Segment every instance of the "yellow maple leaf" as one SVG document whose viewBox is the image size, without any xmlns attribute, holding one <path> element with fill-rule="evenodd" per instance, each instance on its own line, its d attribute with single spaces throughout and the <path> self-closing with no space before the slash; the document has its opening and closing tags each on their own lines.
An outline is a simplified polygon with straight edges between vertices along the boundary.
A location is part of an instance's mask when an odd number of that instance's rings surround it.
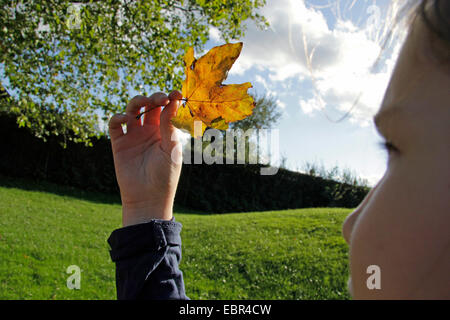
<svg viewBox="0 0 450 320">
<path fill-rule="evenodd" d="M 202 136 L 207 127 L 223 130 L 227 129 L 230 122 L 241 120 L 251 115 L 255 104 L 252 97 L 246 91 L 252 87 L 251 83 L 223 85 L 222 83 L 226 78 L 229 70 L 240 54 L 243 45 L 241 41 L 240 43 L 228 44 L 212 48 L 209 52 L 197 60 L 194 58 L 194 49 L 191 47 L 184 56 L 185 68 L 185 79 L 182 86 L 182 92 L 184 99 L 184 105 L 180 107 L 172 122 L 177 128 L 186 129 L 195 137 Z M 199 121 L 202 127 L 194 131 L 194 121 Z"/>
</svg>

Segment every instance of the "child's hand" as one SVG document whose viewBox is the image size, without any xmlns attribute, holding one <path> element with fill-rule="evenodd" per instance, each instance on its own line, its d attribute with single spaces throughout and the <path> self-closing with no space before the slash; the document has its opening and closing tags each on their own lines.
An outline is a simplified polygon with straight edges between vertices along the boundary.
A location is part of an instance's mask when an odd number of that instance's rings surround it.
<svg viewBox="0 0 450 320">
<path fill-rule="evenodd" d="M 182 155 L 181 144 L 176 138 L 175 128 L 170 121 L 172 117 L 176 115 L 182 96 L 180 92 L 174 91 L 168 96 L 163 93 L 155 93 L 149 97 L 139 96 L 134 97 L 128 104 L 126 108 L 126 114 L 116 114 L 110 119 L 109 126 L 116 175 L 120 190 L 123 209 L 123 227 L 135 224 L 148 222 L 152 219 L 161 219 L 170 220 L 172 217 L 173 203 L 181 169 Z M 140 108 L 145 106 L 150 111 L 144 114 L 143 126 L 136 118 L 140 111 Z M 127 133 L 123 134 L 122 127 L 123 122 L 127 124 Z M 162 112 L 160 106 L 164 106 Z"/>
</svg>

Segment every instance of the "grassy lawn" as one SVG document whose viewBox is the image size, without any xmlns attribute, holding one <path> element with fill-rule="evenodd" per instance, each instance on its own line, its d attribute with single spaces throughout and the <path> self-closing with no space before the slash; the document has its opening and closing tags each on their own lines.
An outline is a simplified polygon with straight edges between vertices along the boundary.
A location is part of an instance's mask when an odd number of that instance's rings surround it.
<svg viewBox="0 0 450 320">
<path fill-rule="evenodd" d="M 175 218 L 183 224 L 183 259 L 181 265 L 184 274 L 187 295 L 192 299 L 349 299 L 346 284 L 348 272 L 348 248 L 341 235 L 341 225 L 350 209 L 318 208 L 280 211 L 207 215 L 176 208 Z M 107 240 L 112 230 L 121 227 L 121 206 L 115 197 L 47 184 L 40 184 L 0 177 L 0 299 L 115 299 L 114 266 L 109 257 Z M 66 270 L 69 265 L 77 265 L 82 269 L 81 290 L 69 290 L 66 286 L 67 275 Z"/>
</svg>

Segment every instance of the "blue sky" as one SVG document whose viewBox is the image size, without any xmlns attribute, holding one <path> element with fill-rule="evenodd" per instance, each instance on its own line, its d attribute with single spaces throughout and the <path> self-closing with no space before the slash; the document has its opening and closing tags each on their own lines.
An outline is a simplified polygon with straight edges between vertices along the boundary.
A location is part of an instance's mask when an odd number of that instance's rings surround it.
<svg viewBox="0 0 450 320">
<path fill-rule="evenodd" d="M 350 169 L 373 184 L 382 177 L 386 167 L 386 155 L 379 145 L 382 140 L 375 130 L 372 119 L 380 105 L 391 74 L 401 42 L 394 43 L 391 55 L 384 55 L 375 69 L 371 69 L 381 50 L 379 40 L 383 30 L 383 19 L 386 15 L 389 1 L 358 0 L 340 1 L 340 9 L 333 5 L 323 8 L 329 1 L 312 1 L 292 0 L 268 0 L 266 6 L 261 11 L 271 25 L 268 30 L 260 30 L 249 23 L 246 35 L 242 40 L 244 45 L 241 55 L 231 70 L 225 83 L 236 83 L 251 82 L 256 92 L 269 94 L 275 97 L 284 115 L 277 126 L 280 136 L 280 155 L 286 157 L 288 167 L 293 170 L 301 169 L 305 162 L 322 163 L 327 169 L 336 166 Z M 216 30 L 210 29 L 211 40 L 206 49 L 223 43 Z M 360 95 L 360 100 L 348 117 L 341 121 L 336 122 L 350 109 Z M 305 46 L 308 54 L 315 50 L 311 60 L 306 59 Z"/>
<path fill-rule="evenodd" d="M 287 160 L 287 167 L 293 170 L 301 170 L 306 162 L 320 164 L 330 169 L 335 166 L 352 170 L 360 177 L 367 179 L 373 186 L 382 176 L 386 167 L 386 153 L 379 146 L 382 140 L 375 130 L 372 119 L 380 105 L 397 57 L 403 38 L 399 37 L 387 50 L 381 50 L 380 44 L 387 29 L 383 28 L 390 15 L 389 5 L 398 3 L 385 0 L 267 0 L 267 4 L 261 11 L 271 24 L 267 30 L 260 30 L 252 23 L 248 23 L 246 35 L 242 40 L 244 45 L 241 55 L 230 71 L 226 83 L 252 82 L 254 93 L 273 95 L 283 115 L 276 128 L 279 132 L 279 145 L 280 155 Z M 204 51 L 224 43 L 216 29 L 210 28 L 210 41 Z M 373 69 L 380 52 L 385 53 Z M 349 110 L 353 111 L 344 119 L 338 122 Z M 195 54 L 201 56 L 203 52 Z"/>
</svg>

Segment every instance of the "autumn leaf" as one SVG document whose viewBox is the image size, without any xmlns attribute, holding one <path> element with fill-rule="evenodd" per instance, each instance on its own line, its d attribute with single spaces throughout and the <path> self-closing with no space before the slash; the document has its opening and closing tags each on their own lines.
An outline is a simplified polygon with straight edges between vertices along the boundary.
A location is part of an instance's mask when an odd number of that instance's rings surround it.
<svg viewBox="0 0 450 320">
<path fill-rule="evenodd" d="M 222 82 L 226 79 L 228 72 L 240 54 L 243 44 L 242 43 L 227 44 L 213 48 L 203 56 L 197 60 L 194 58 L 194 49 L 190 48 L 185 55 L 184 59 L 185 67 L 185 80 L 183 81 L 182 92 L 184 99 L 184 105 L 179 108 L 177 114 L 172 120 L 175 127 L 189 131 L 193 137 L 202 136 L 207 127 L 223 130 L 227 129 L 230 122 L 241 120 L 251 115 L 254 107 L 254 103 L 253 99 L 246 91 L 252 87 L 251 83 L 223 85 Z M 199 121 L 199 129 L 194 132 L 194 121 Z"/>
</svg>

